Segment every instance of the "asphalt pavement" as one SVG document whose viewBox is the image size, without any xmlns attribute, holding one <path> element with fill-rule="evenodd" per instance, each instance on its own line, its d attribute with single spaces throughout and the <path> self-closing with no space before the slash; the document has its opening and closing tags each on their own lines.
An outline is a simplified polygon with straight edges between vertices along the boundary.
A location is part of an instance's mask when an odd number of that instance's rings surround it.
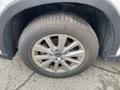
<svg viewBox="0 0 120 90">
<path fill-rule="evenodd" d="M 17 54 L 12 61 L 9 61 L 4 59 L 0 59 L 0 90 L 120 90 L 120 61 L 116 61 L 106 62 L 104 61 L 100 58 L 98 58 L 94 65 L 89 68 L 89 69 L 82 73 L 68 78 L 62 78 L 58 79 L 56 78 L 52 78 L 46 77 L 42 75 L 39 75 L 35 73 L 26 66 L 20 58 L 18 54 Z"/>
</svg>

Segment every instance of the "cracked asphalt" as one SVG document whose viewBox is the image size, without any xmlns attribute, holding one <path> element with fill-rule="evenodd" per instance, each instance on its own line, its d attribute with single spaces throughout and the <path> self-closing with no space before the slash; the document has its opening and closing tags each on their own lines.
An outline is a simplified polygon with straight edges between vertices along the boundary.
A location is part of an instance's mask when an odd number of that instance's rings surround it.
<svg viewBox="0 0 120 90">
<path fill-rule="evenodd" d="M 75 76 L 67 78 L 61 78 L 61 79 L 45 77 L 46 76 L 39 75 L 30 70 L 23 62 L 20 58 L 18 53 L 12 61 L 9 61 L 4 59 L 0 59 L 0 90 L 120 90 L 120 61 L 116 61 L 106 62 L 104 61 L 100 58 L 98 58 L 97 62 L 87 70 L 81 74 L 79 74 Z"/>
</svg>

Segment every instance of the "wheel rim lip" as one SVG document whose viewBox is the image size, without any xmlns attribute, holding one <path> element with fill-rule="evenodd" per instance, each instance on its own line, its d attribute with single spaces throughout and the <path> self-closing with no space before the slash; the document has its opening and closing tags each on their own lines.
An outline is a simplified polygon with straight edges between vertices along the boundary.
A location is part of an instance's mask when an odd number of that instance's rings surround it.
<svg viewBox="0 0 120 90">
<path fill-rule="evenodd" d="M 72 36 L 64 34 L 50 34 L 52 35 L 47 35 L 42 38 L 37 40 L 34 44 L 31 51 L 32 57 L 33 62 L 40 68 L 46 71 L 54 73 L 62 73 L 66 72 L 71 71 L 79 67 L 83 62 L 86 56 L 86 52 L 85 48 L 81 42 L 81 41 L 77 39 Z M 61 36 L 59 35 L 64 35 L 76 41 L 78 41 L 81 48 L 84 52 L 84 54 L 82 58 L 83 59 L 81 59 L 79 64 L 74 66 L 75 67 L 70 68 L 72 69 L 67 71 L 63 69 L 62 69 L 55 71 L 54 70 L 49 68 L 45 68 L 45 69 L 41 67 L 41 64 L 37 62 L 34 58 L 35 50 L 34 49 L 35 45 L 41 42 L 47 37 L 48 39 L 48 37 L 57 36 Z M 62 66 L 62 68 L 63 68 L 63 67 Z"/>
</svg>

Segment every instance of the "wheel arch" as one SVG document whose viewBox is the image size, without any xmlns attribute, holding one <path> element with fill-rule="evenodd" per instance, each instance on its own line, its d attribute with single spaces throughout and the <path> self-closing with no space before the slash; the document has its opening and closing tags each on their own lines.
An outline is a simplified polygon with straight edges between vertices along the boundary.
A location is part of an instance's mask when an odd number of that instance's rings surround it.
<svg viewBox="0 0 120 90">
<path fill-rule="evenodd" d="M 25 0 L 21 0 L 17 2 L 10 5 L 5 9 L 2 13 L 0 17 L 0 29 L 1 27 L 0 34 L 0 48 L 2 52 L 5 57 L 12 58 L 15 54 L 15 52 L 10 52 L 13 51 L 14 44 L 13 46 L 13 44 L 9 45 L 7 44 L 9 43 L 5 43 L 9 41 L 10 40 L 6 39 L 6 36 L 10 36 L 9 35 L 14 32 L 7 33 L 7 35 L 6 35 L 5 31 L 7 27 L 8 30 L 10 28 L 5 26 L 8 24 L 8 23 L 14 16 L 23 11 L 36 6 L 44 5 L 48 4 L 65 2 L 66 3 L 74 3 L 88 5 L 96 8 L 103 12 L 109 19 L 111 22 L 111 26 L 113 26 L 113 34 L 114 40 L 110 41 L 111 46 L 108 46 L 108 48 L 107 52 L 105 52 L 104 58 L 114 57 L 114 54 L 115 56 L 117 50 L 119 47 L 120 43 L 117 42 L 120 41 L 120 37 L 118 37 L 118 33 L 120 33 L 119 29 L 120 27 L 120 25 L 117 24 L 120 23 L 119 16 L 117 12 L 114 7 L 115 6 L 113 6 L 108 2 L 104 0 L 56 0 L 58 1 L 54 0 L 31 0 L 29 1 Z M 11 41 L 13 41 L 12 39 Z"/>
</svg>

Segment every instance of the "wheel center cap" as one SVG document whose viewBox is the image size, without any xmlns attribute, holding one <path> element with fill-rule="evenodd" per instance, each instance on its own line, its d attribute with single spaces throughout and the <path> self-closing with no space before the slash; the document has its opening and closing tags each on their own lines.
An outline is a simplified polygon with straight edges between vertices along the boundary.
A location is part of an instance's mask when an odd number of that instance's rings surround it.
<svg viewBox="0 0 120 90">
<path fill-rule="evenodd" d="M 55 53 L 55 57 L 58 57 L 56 58 L 62 57 L 62 54 L 60 53 Z"/>
</svg>

